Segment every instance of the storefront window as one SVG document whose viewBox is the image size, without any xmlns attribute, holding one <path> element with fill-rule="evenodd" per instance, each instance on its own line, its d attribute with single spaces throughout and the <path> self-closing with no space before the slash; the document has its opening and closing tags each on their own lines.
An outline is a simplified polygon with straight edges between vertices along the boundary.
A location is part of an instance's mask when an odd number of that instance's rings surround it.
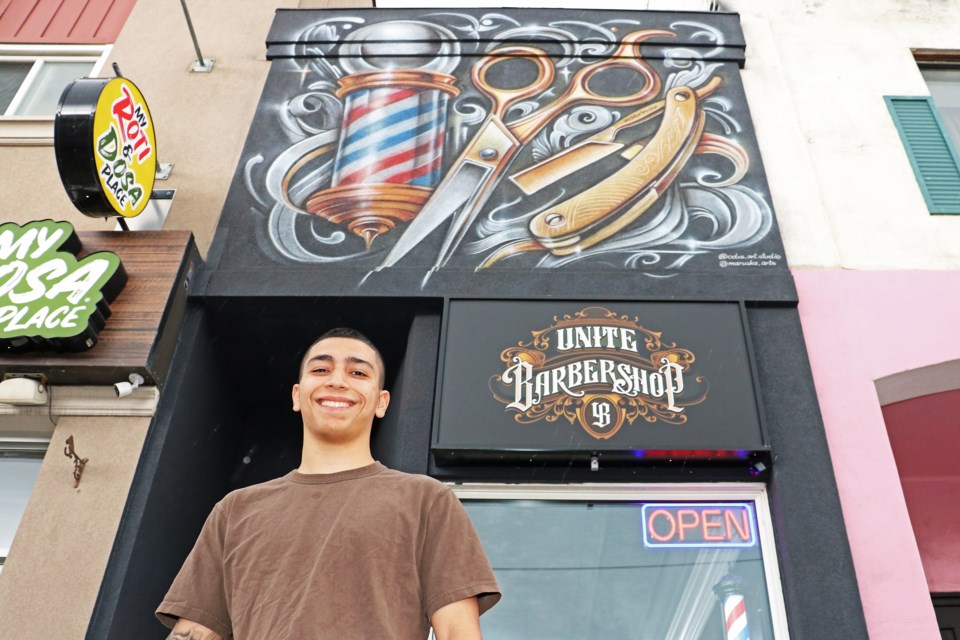
<svg viewBox="0 0 960 640">
<path fill-rule="evenodd" d="M 481 619 L 485 638 L 528 640 L 633 638 L 639 640 L 727 640 L 734 637 L 766 640 L 787 638 L 782 599 L 763 489 L 728 492 L 719 496 L 715 490 L 614 488 L 558 487 L 548 488 L 456 488 L 484 544 L 503 591 L 503 601 Z"/>
</svg>

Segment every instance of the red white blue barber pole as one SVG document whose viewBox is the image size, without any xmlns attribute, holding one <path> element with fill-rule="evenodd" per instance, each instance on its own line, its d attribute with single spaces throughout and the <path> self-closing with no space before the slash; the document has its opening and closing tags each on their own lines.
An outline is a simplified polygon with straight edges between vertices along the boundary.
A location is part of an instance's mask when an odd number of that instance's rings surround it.
<svg viewBox="0 0 960 640">
<path fill-rule="evenodd" d="M 714 592 L 720 602 L 724 625 L 725 640 L 749 640 L 749 629 L 745 601 L 741 585 L 741 577 L 729 575 L 721 579 L 719 583 L 714 587 Z"/>
<path fill-rule="evenodd" d="M 345 39 L 340 51 L 340 64 L 348 74 L 341 79 L 337 95 L 345 100 L 338 151 L 330 188 L 310 196 L 306 209 L 333 222 L 346 224 L 351 231 L 363 237 L 368 246 L 378 236 L 392 229 L 397 222 L 412 220 L 429 197 L 440 178 L 446 127 L 446 116 L 449 97 L 458 95 L 454 77 L 450 74 L 459 62 L 459 45 L 454 35 L 436 25 L 415 21 L 393 21 L 360 28 Z M 392 67 L 405 62 L 410 68 Z"/>
<path fill-rule="evenodd" d="M 439 90 L 418 91 L 408 87 L 395 88 L 375 88 L 355 90 L 347 96 L 339 149 L 332 182 L 334 186 L 367 183 L 411 184 L 432 187 L 439 181 L 445 128 L 447 95 Z"/>
</svg>

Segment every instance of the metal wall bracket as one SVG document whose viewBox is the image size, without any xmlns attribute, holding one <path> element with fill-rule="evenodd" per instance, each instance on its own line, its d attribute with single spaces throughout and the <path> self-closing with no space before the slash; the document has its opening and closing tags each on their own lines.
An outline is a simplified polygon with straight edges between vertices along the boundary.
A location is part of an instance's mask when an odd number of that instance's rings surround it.
<svg viewBox="0 0 960 640">
<path fill-rule="evenodd" d="M 187 24 L 197 57 L 193 62 L 190 71 L 197 73 L 208 73 L 212 71 L 215 61 L 213 58 L 204 58 L 200 49 L 198 41 L 189 12 L 186 4 L 186 0 L 180 0 L 182 8 Z"/>
<path fill-rule="evenodd" d="M 215 62 L 215 58 L 205 58 L 201 61 L 199 58 L 194 60 L 190 68 L 190 72 L 197 73 L 208 73 L 213 70 Z"/>
<path fill-rule="evenodd" d="M 158 163 L 156 174 L 156 180 L 165 180 L 169 179 L 173 169 L 174 163 Z"/>
<path fill-rule="evenodd" d="M 74 436 L 70 435 L 66 441 L 66 446 L 64 450 L 64 455 L 74 461 L 74 469 L 73 476 L 75 480 L 74 488 L 78 488 L 85 466 L 89 459 L 85 458 L 81 459 L 76 453 L 74 449 Z"/>
</svg>

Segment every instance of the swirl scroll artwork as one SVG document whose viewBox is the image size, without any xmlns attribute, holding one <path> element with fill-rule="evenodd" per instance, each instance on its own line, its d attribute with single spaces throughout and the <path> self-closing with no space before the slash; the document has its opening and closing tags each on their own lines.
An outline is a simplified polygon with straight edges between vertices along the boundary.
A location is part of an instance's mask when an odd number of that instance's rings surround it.
<svg viewBox="0 0 960 640">
<path fill-rule="evenodd" d="M 655 278 L 671 277 L 691 268 L 715 268 L 719 251 L 778 250 L 779 238 L 764 246 L 775 223 L 762 176 L 754 176 L 755 147 L 735 68 L 722 60 L 723 32 L 708 25 L 679 19 L 657 29 L 626 18 L 598 24 L 565 19 L 528 26 L 507 15 L 446 12 L 421 15 L 415 20 L 367 21 L 367 17 L 333 17 L 304 28 L 292 57 L 273 62 L 286 73 L 282 92 L 273 92 L 271 116 L 287 140 L 277 148 L 249 148 L 240 168 L 253 215 L 261 220 L 266 244 L 279 259 L 301 263 L 351 265 L 371 274 L 396 267 L 419 271 L 425 283 L 440 268 L 484 272 L 508 269 L 624 269 Z M 647 406 L 623 408 L 627 415 L 646 417 L 656 412 Z M 650 43 L 658 43 L 649 58 L 641 54 Z"/>
</svg>

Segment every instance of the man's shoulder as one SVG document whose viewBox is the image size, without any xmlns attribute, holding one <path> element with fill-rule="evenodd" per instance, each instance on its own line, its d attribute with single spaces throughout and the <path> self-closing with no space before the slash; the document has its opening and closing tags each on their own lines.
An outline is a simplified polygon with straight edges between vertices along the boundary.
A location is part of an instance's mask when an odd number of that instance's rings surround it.
<svg viewBox="0 0 960 640">
<path fill-rule="evenodd" d="M 385 468 L 382 473 L 377 475 L 384 481 L 400 484 L 430 492 L 445 492 L 451 490 L 445 484 L 436 479 L 426 475 L 415 473 L 410 473 L 396 470 L 389 468 Z"/>
<path fill-rule="evenodd" d="M 227 493 L 221 501 L 219 506 L 229 508 L 238 504 L 245 504 L 265 500 L 269 500 L 280 495 L 289 484 L 285 475 L 268 481 L 236 489 Z"/>
<path fill-rule="evenodd" d="M 453 495 L 452 490 L 445 484 L 431 477 L 420 474 L 403 472 L 388 468 L 384 468 L 383 472 L 372 478 L 383 489 L 385 493 L 405 496 L 407 501 L 418 499 L 425 505 L 431 504 L 436 500 L 447 495 Z"/>
</svg>

